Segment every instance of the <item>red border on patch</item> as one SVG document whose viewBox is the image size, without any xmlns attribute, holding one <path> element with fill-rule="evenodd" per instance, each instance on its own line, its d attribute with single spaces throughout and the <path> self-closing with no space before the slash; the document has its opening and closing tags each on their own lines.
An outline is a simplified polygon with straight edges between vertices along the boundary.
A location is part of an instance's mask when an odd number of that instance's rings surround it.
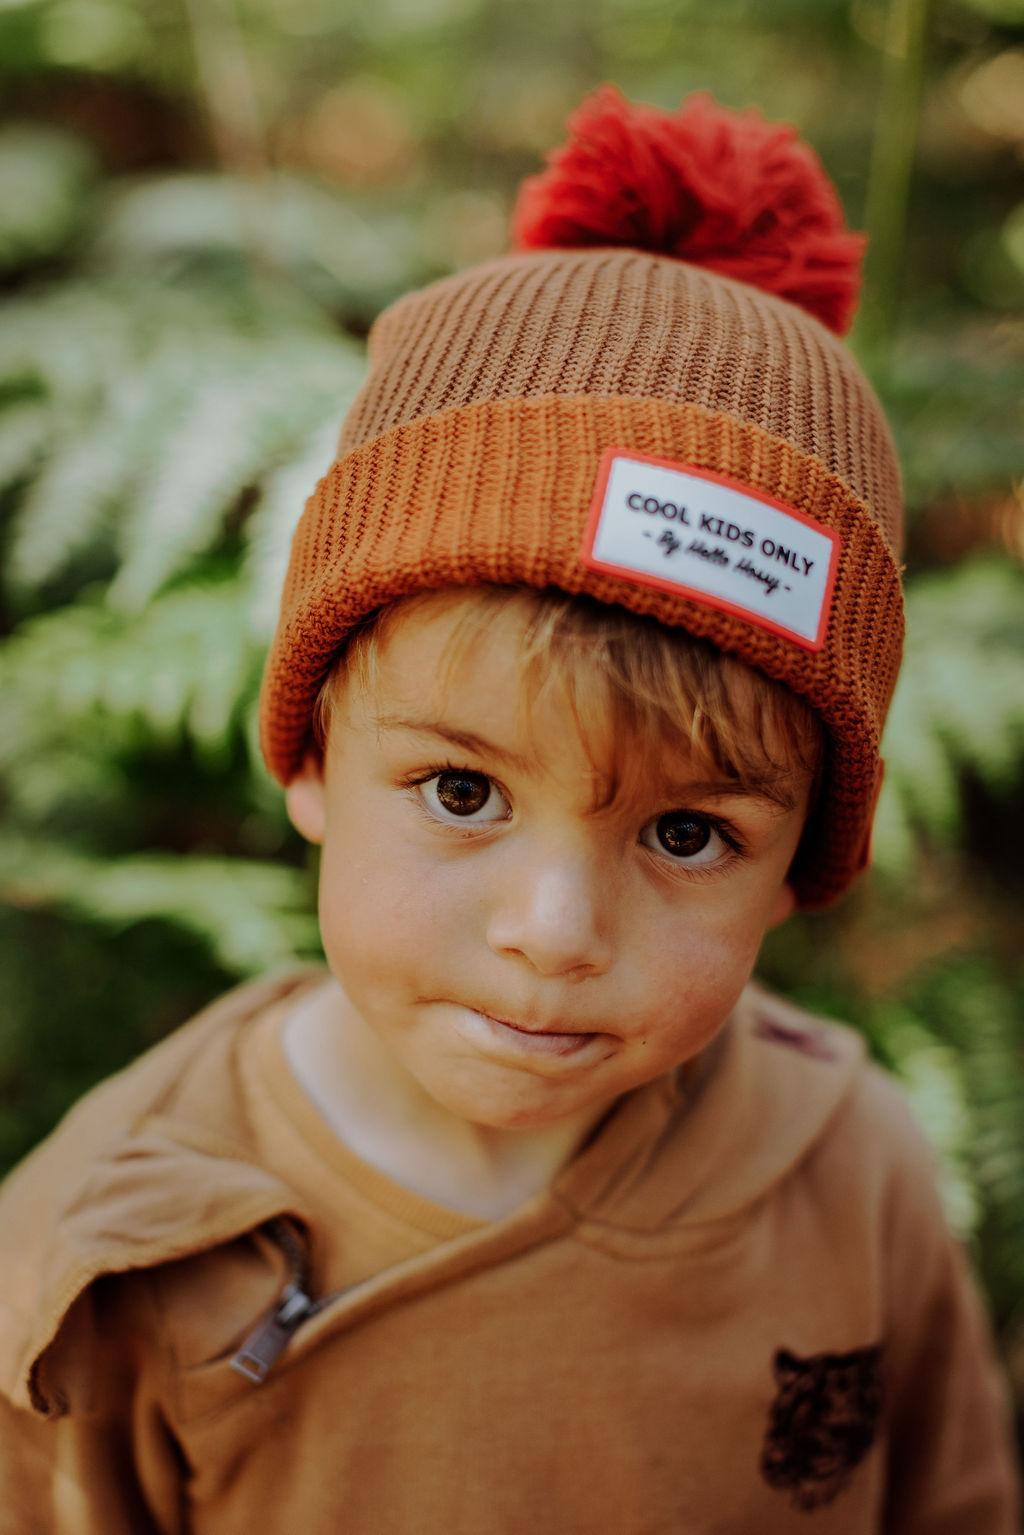
<svg viewBox="0 0 1024 1535">
<path fill-rule="evenodd" d="M 635 583 L 682 596 L 737 617 L 777 634 L 812 652 L 822 650 L 829 619 L 841 541 L 838 534 L 793 506 L 765 494 L 729 476 L 686 462 L 666 459 L 620 447 L 608 447 L 603 454 L 584 534 L 581 558 L 584 565 L 598 573 L 610 573 Z M 814 640 L 810 640 L 788 628 L 725 599 L 673 581 L 595 558 L 593 551 L 613 460 L 623 458 L 693 475 L 697 478 L 714 482 L 789 515 L 829 539 L 831 550 L 819 624 Z"/>
</svg>

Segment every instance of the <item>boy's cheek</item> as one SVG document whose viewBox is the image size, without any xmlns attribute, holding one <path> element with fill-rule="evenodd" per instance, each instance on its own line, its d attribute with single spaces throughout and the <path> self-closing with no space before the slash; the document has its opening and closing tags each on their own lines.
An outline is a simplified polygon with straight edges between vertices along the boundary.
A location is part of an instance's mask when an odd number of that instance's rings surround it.
<svg viewBox="0 0 1024 1535">
<path fill-rule="evenodd" d="M 749 977 L 759 949 L 760 925 L 742 930 L 697 932 L 692 926 L 676 932 L 669 942 L 638 956 L 635 962 L 637 1014 L 651 1019 L 655 1045 L 660 1037 L 668 1054 L 680 1049 L 679 1060 L 704 1045 L 725 1022 Z"/>
<path fill-rule="evenodd" d="M 417 958 L 436 953 L 439 943 L 448 941 L 452 915 L 452 898 L 432 871 L 413 860 L 393 861 L 386 843 L 372 843 L 355 850 L 338 843 L 328 844 L 321 862 L 319 910 L 322 939 L 327 953 L 345 954 L 358 967 L 384 966 L 397 973 Z M 455 924 L 456 931 L 465 931 L 465 924 Z"/>
<path fill-rule="evenodd" d="M 320 918 L 325 938 L 328 934 L 350 946 L 362 946 L 372 953 L 381 943 L 402 944 L 408 941 L 411 926 L 416 927 L 418 894 L 407 879 L 396 878 L 370 857 L 349 860 L 325 858 L 321 864 L 320 897 Z"/>
</svg>

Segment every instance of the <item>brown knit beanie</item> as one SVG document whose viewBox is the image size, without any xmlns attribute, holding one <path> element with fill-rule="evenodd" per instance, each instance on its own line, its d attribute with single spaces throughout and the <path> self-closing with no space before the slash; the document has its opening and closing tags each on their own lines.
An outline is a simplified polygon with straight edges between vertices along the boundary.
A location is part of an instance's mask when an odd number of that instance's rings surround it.
<svg viewBox="0 0 1024 1535">
<path fill-rule="evenodd" d="M 368 376 L 344 423 L 336 460 L 311 494 L 298 524 L 261 696 L 261 742 L 270 771 L 286 785 L 302 765 L 316 694 L 355 622 L 406 593 L 455 585 L 521 585 L 584 594 L 700 636 L 791 688 L 819 712 L 829 741 L 823 790 L 791 873 L 802 906 L 823 905 L 841 893 L 865 864 L 881 769 L 878 746 L 903 646 L 900 476 L 893 443 L 877 398 L 835 331 L 846 328 L 855 299 L 861 239 L 846 232 L 835 193 L 811 151 L 787 127 L 719 108 L 702 94 L 673 114 L 632 107 L 606 86 L 569 119 L 574 137 L 522 191 L 514 223 L 518 245 L 558 247 L 520 250 L 409 293 L 380 314 L 370 333 Z"/>
</svg>

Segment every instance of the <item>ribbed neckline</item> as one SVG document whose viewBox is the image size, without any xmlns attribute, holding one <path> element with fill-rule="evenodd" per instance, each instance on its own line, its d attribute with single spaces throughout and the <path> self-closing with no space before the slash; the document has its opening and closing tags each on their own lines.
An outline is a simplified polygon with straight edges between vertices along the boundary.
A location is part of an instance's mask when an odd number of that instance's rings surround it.
<svg viewBox="0 0 1024 1535">
<path fill-rule="evenodd" d="M 442 1241 L 482 1229 L 488 1222 L 437 1203 L 410 1190 L 356 1155 L 328 1125 L 297 1081 L 283 1044 L 282 1034 L 285 1022 L 301 996 L 314 985 L 322 984 L 326 971 L 311 975 L 310 982 L 281 998 L 258 1022 L 252 1036 L 253 1057 L 261 1085 L 330 1176 L 342 1180 L 373 1204 L 396 1219 Z"/>
</svg>

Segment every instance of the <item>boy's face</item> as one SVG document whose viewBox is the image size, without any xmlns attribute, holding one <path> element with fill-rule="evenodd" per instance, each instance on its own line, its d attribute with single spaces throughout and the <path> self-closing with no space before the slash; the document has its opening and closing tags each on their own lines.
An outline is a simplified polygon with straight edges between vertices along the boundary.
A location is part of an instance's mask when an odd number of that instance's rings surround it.
<svg viewBox="0 0 1024 1535">
<path fill-rule="evenodd" d="M 808 775 L 794 774 L 791 805 L 700 782 L 685 762 L 668 762 L 627 802 L 593 815 L 593 768 L 557 690 L 547 689 L 523 717 L 516 659 L 524 616 L 506 607 L 446 672 L 441 659 L 466 598 L 445 598 L 402 616 L 383 644 L 373 692 L 350 679 L 335 715 L 322 774 L 311 756 L 286 795 L 292 821 L 309 840 L 322 843 L 320 918 L 325 953 L 349 1008 L 376 1033 L 397 1073 L 410 1075 L 440 1107 L 475 1125 L 526 1130 L 599 1113 L 619 1096 L 700 1052 L 725 1022 L 753 967 L 764 932 L 793 910 L 786 875 L 805 821 Z"/>
</svg>

